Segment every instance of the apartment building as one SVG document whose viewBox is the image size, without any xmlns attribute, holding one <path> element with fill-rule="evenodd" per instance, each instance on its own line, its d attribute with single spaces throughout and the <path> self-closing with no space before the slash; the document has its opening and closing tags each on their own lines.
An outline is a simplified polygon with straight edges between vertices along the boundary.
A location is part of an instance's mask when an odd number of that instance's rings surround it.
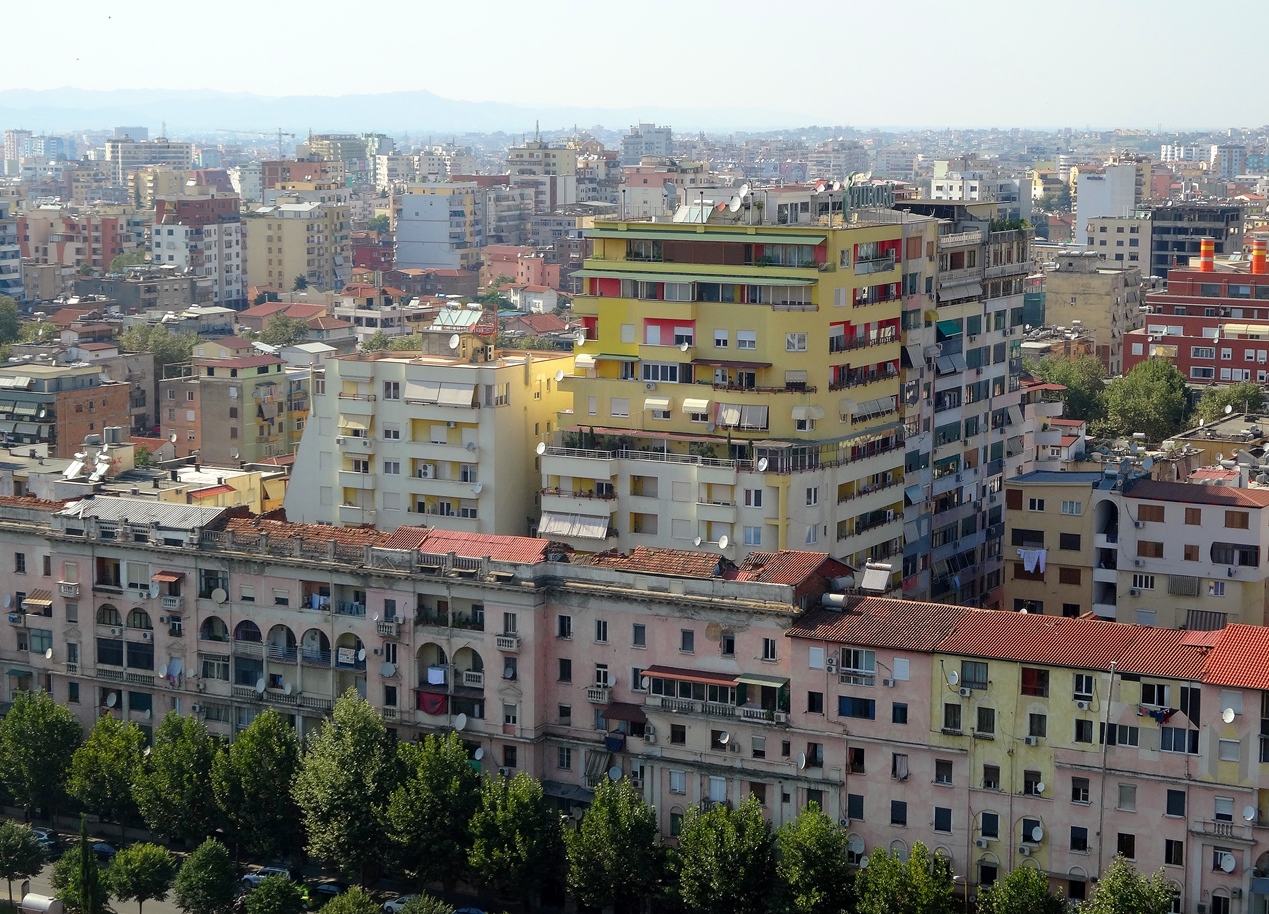
<svg viewBox="0 0 1269 914">
<path fill-rule="evenodd" d="M 1152 221 L 1149 210 L 1139 210 L 1130 215 L 1104 216 L 1091 217 L 1085 224 L 1084 237 L 1088 251 L 1119 268 L 1135 266 L 1141 270 L 1143 276 L 1151 275 Z"/>
<path fill-rule="evenodd" d="M 177 456 L 197 455 L 203 462 L 235 466 L 293 453 L 300 441 L 308 411 L 309 373 L 301 370 L 287 370 L 284 360 L 275 356 L 243 353 L 213 340 L 200 343 L 196 350 L 206 354 L 196 356 L 190 362 L 167 366 L 159 385 L 158 413 L 162 435 L 173 441 Z"/>
<path fill-rule="evenodd" d="M 383 529 L 419 522 L 470 534 L 521 534 L 536 524 L 541 483 L 535 445 L 551 436 L 561 415 L 567 415 L 571 401 L 557 377 L 572 370 L 572 354 L 563 352 L 493 351 L 488 340 L 469 332 L 423 334 L 428 351 L 367 353 L 329 359 L 314 385 L 313 407 L 295 463 L 286 508 L 290 519 L 312 523 L 375 525 Z"/>
<path fill-rule="evenodd" d="M 672 128 L 668 126 L 660 126 L 650 123 L 641 123 L 630 127 L 628 133 L 621 138 L 620 165 L 638 165 L 644 156 L 670 157 L 673 153 L 673 139 Z"/>
<path fill-rule="evenodd" d="M 24 287 L 20 235 L 16 211 L 17 199 L 12 197 L 0 196 L 0 295 L 5 295 L 19 301 L 24 300 L 26 296 Z"/>
<path fill-rule="evenodd" d="M 192 143 L 171 141 L 164 137 L 159 137 L 154 140 L 136 140 L 126 137 L 107 139 L 105 143 L 105 159 L 115 185 L 126 185 L 129 173 L 148 165 L 164 165 L 179 169 L 191 169 L 194 162 L 194 147 Z"/>
<path fill-rule="evenodd" d="M 398 269 L 412 268 L 473 269 L 478 268 L 483 236 L 479 231 L 478 198 L 483 197 L 483 192 L 476 181 L 428 185 L 411 185 L 410 192 L 394 198 L 394 228 L 396 244 L 395 264 Z"/>
<path fill-rule="evenodd" d="M 307 159 L 298 161 L 286 160 L 260 162 L 260 174 L 261 190 L 273 190 L 284 184 L 301 183 L 329 184 L 337 186 L 344 186 L 346 179 L 347 170 L 344 161 Z M 243 194 L 245 199 L 249 195 Z"/>
<path fill-rule="evenodd" d="M 212 278 L 212 304 L 241 310 L 247 306 L 247 272 L 245 234 L 238 195 L 212 195 L 161 197 L 155 202 L 155 220 L 150 232 L 151 261 L 157 265 L 170 266 Z"/>
<path fill-rule="evenodd" d="M 45 445 L 48 456 L 67 457 L 74 453 L 89 434 L 100 434 L 106 426 L 127 426 L 129 422 L 130 388 L 128 384 L 103 380 L 101 369 L 90 364 L 60 366 L 32 363 L 0 366 L 0 429 L 7 444 Z"/>
<path fill-rule="evenodd" d="M 249 286 L 268 285 L 290 290 L 298 279 L 303 279 L 307 287 L 321 291 L 338 290 L 346 283 L 351 271 L 351 230 L 348 203 L 301 202 L 281 194 L 275 203 L 258 207 L 247 213 L 244 219 L 247 251 L 246 266 Z"/>
<path fill-rule="evenodd" d="M 1010 605 L 1032 611 L 1073 615 L 1092 612 L 1103 618 L 1191 630 L 1218 629 L 1229 623 L 1266 624 L 1266 577 L 1259 563 L 1269 544 L 1269 490 L 1226 478 L 1221 470 L 1197 470 L 1194 483 L 1154 480 L 1108 463 L 1106 473 L 1037 471 L 1009 479 L 1006 485 L 1006 524 L 1010 545 L 1005 593 Z"/>
<path fill-rule="evenodd" d="M 1151 206 L 1151 251 L 1150 274 L 1168 279 L 1172 268 L 1187 266 L 1191 257 L 1199 256 L 1201 241 L 1210 238 L 1215 244 L 1215 254 L 1225 256 L 1243 251 L 1244 204 L 1204 202 L 1169 203 Z"/>
<path fill-rule="evenodd" d="M 1124 373 L 1124 335 L 1142 326 L 1145 316 L 1141 313 L 1142 291 L 1140 266 L 1114 260 L 1103 260 L 1098 252 L 1064 251 L 1055 258 L 1052 268 L 1045 272 L 1045 320 L 1047 324 L 1076 328 L 1093 338 L 1095 353 L 1111 377 Z M 1113 236 L 1115 245 L 1138 244 L 1141 239 L 1117 225 Z"/>
<path fill-rule="evenodd" d="M 85 264 L 104 273 L 115 257 L 135 249 L 145 238 L 135 230 L 141 227 L 137 218 L 117 207 L 81 209 L 59 205 L 43 205 L 29 210 L 18 217 L 18 233 L 22 257 L 40 264 L 57 264 L 77 267 Z"/>
</svg>

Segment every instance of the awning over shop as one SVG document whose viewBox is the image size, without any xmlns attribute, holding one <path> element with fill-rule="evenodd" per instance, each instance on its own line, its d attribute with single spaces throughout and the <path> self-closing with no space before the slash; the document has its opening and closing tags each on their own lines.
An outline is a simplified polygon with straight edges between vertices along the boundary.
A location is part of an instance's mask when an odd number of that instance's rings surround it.
<svg viewBox="0 0 1269 914">
<path fill-rule="evenodd" d="M 474 384 L 463 384 L 447 382 L 443 382 L 440 387 L 437 405 L 453 407 L 471 408 L 474 394 Z"/>
<path fill-rule="evenodd" d="M 606 721 L 623 721 L 637 723 L 646 723 L 647 718 L 643 708 L 635 704 L 619 702 L 612 702 L 603 709 L 603 716 Z"/>
<path fill-rule="evenodd" d="M 685 398 L 682 404 L 682 413 L 703 413 L 708 411 L 711 402 L 709 399 Z"/>
<path fill-rule="evenodd" d="M 737 681 L 733 675 L 724 673 L 715 673 L 706 671 L 663 666 L 654 666 L 643 669 L 643 677 L 662 678 L 698 683 L 731 686 Z"/>
<path fill-rule="evenodd" d="M 606 538 L 610 523 L 610 516 L 593 516 L 544 511 L 539 526 L 539 536 L 573 537 L 602 540 Z"/>
</svg>

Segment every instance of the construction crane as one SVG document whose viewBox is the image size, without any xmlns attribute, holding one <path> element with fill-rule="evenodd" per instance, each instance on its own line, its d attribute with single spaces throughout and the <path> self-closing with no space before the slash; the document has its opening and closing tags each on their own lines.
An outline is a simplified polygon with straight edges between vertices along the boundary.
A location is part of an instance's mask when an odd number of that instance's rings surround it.
<svg viewBox="0 0 1269 914">
<path fill-rule="evenodd" d="M 283 139 L 285 137 L 295 139 L 297 134 L 286 132 L 279 128 L 274 132 L 266 132 L 246 130 L 241 130 L 225 128 L 217 128 L 217 132 L 267 137 L 277 136 L 278 152 L 279 159 L 282 159 L 284 154 Z"/>
</svg>

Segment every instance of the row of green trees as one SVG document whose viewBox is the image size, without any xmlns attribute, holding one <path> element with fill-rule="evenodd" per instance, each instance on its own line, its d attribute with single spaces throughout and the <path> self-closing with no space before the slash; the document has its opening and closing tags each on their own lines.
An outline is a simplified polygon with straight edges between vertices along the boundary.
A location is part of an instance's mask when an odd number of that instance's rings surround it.
<svg viewBox="0 0 1269 914">
<path fill-rule="evenodd" d="M 1185 377 L 1170 361 L 1153 359 L 1140 363 L 1124 376 L 1107 381 L 1101 361 L 1091 354 L 1072 359 L 1049 357 L 1032 366 L 1033 373 L 1047 381 L 1064 385 L 1067 389 L 1063 395 L 1066 417 L 1086 420 L 1094 437 L 1123 438 L 1142 431 L 1149 442 L 1159 442 L 1202 421 L 1209 422 L 1221 416 L 1228 405 L 1235 411 L 1259 412 L 1265 408 L 1263 387 L 1253 381 L 1209 387 L 1191 410 Z"/>
</svg>

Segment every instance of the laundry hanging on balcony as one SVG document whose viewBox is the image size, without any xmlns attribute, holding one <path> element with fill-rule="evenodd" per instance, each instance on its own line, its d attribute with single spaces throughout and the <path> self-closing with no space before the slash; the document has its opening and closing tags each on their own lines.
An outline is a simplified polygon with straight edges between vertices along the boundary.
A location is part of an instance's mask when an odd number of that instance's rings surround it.
<svg viewBox="0 0 1269 914">
<path fill-rule="evenodd" d="M 1045 570 L 1047 553 L 1045 549 L 1019 549 L 1018 554 L 1023 560 L 1024 570 L 1028 573 L 1034 573 L 1038 570 L 1042 575 Z"/>
</svg>

